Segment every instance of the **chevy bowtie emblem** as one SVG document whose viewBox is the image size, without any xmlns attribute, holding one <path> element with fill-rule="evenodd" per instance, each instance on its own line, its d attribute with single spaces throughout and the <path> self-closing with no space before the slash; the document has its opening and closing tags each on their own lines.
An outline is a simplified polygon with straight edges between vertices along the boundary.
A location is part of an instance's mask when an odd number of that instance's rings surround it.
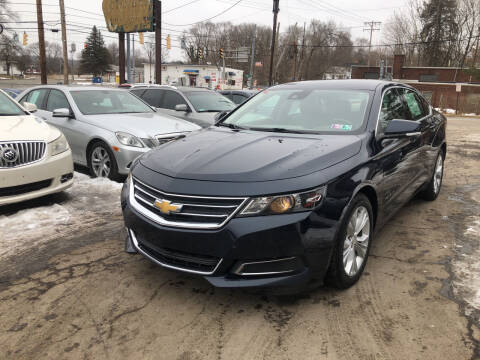
<svg viewBox="0 0 480 360">
<path fill-rule="evenodd" d="M 167 200 L 157 200 L 159 199 L 155 200 L 154 205 L 163 214 L 169 215 L 171 213 L 179 213 L 181 210 L 183 206 L 182 204 L 174 204 Z"/>
</svg>

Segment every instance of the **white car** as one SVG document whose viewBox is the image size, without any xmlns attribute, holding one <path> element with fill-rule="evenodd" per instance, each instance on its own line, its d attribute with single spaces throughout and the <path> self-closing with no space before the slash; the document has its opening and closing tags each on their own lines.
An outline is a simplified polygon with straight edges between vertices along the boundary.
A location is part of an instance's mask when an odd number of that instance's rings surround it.
<svg viewBox="0 0 480 360">
<path fill-rule="evenodd" d="M 0 205 L 10 204 L 63 191 L 73 184 L 73 164 L 71 151 L 65 136 L 57 129 L 30 113 L 37 111 L 35 104 L 25 103 L 23 108 L 4 92 L 0 90 Z"/>
</svg>

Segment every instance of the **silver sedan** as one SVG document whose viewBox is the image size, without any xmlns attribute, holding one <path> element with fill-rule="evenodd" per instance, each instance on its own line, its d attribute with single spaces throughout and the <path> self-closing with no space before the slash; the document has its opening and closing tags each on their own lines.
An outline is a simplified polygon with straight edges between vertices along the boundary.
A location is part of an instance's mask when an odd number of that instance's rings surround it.
<svg viewBox="0 0 480 360">
<path fill-rule="evenodd" d="M 116 179 L 127 174 L 134 159 L 145 152 L 162 144 L 182 137 L 192 131 L 200 129 L 200 127 L 184 120 L 158 113 L 146 103 L 124 90 L 93 87 L 40 86 L 23 91 L 18 97 L 20 103 L 27 102 L 35 104 L 38 109 L 36 114 L 47 122 L 57 127 L 65 134 L 71 147 L 74 162 L 89 168 L 92 176 L 105 177 Z"/>
</svg>

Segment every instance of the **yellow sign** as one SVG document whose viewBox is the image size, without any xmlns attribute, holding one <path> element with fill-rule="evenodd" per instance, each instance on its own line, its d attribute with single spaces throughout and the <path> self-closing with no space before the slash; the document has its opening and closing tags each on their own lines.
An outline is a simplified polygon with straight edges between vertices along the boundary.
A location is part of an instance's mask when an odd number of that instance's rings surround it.
<svg viewBox="0 0 480 360">
<path fill-rule="evenodd" d="M 107 27 L 110 32 L 125 33 L 150 31 L 154 31 L 154 23 L 153 0 L 103 0 L 102 6 Z"/>
<path fill-rule="evenodd" d="M 155 200 L 154 205 L 160 212 L 167 215 L 171 213 L 176 213 L 180 212 L 183 206 L 184 205 L 178 204 L 172 204 L 170 201 L 166 200 Z"/>
</svg>

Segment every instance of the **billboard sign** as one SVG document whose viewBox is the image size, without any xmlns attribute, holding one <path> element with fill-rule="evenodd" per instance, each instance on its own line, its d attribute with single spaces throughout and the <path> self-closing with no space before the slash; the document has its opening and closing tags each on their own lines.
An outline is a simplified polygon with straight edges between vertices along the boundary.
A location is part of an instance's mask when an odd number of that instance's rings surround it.
<svg viewBox="0 0 480 360">
<path fill-rule="evenodd" d="M 110 32 L 124 33 L 139 32 L 154 31 L 154 21 L 153 0 L 103 0 L 102 7 L 107 27 Z"/>
</svg>

